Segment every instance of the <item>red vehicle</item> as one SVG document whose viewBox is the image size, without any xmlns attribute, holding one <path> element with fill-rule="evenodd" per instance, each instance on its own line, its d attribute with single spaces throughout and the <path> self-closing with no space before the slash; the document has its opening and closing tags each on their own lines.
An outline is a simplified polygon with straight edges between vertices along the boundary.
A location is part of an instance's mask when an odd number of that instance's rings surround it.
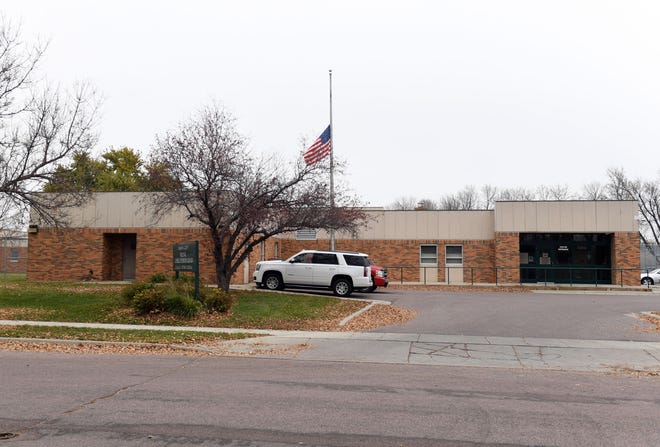
<svg viewBox="0 0 660 447">
<path fill-rule="evenodd" d="M 373 285 L 362 290 L 369 292 L 374 292 L 377 287 L 387 287 L 389 283 L 387 269 L 376 265 L 373 260 L 369 259 L 369 261 L 371 268 L 371 273 Z"/>
</svg>

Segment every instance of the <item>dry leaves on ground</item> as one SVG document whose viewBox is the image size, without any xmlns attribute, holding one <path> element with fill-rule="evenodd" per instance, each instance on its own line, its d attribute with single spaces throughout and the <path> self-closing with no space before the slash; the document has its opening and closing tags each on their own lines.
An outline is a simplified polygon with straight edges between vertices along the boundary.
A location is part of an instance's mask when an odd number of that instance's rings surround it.
<svg viewBox="0 0 660 447">
<path fill-rule="evenodd" d="M 640 315 L 640 319 L 641 319 L 653 325 L 653 327 L 645 327 L 644 330 L 646 332 L 660 332 L 660 312 L 652 312 L 649 314 L 644 314 Z"/>
<path fill-rule="evenodd" d="M 323 319 L 287 322 L 273 322 L 272 329 L 287 330 L 320 331 L 366 331 L 386 326 L 401 324 L 415 318 L 416 314 L 413 310 L 396 306 L 378 304 L 374 305 L 342 326 L 339 325 L 345 317 L 366 307 L 368 303 L 357 301 L 346 301 L 337 307 L 332 314 Z M 80 354 L 121 354 L 187 355 L 195 356 L 206 355 L 222 355 L 222 351 L 207 352 L 201 347 L 192 345 L 188 346 L 160 344 L 148 344 L 76 342 L 58 343 L 18 341 L 2 341 L 0 345 L 0 351 L 25 351 L 48 352 Z M 308 345 L 297 345 L 285 349 L 294 351 L 308 349 Z M 221 327 L 218 323 L 221 318 L 215 316 L 214 326 Z M 264 348 L 259 350 L 259 355 L 265 355 Z M 283 354 L 283 352 L 268 352 L 268 354 Z M 243 355 L 255 355 L 248 352 Z M 231 355 L 237 355 L 233 350 Z"/>
</svg>

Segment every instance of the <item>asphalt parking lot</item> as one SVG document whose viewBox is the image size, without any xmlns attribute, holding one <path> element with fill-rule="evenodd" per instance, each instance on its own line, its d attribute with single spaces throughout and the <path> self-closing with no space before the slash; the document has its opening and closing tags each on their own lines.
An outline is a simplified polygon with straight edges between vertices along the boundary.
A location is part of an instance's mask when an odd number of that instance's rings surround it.
<svg viewBox="0 0 660 447">
<path fill-rule="evenodd" d="M 513 337 L 531 337 L 594 340 L 660 341 L 660 333 L 650 331 L 652 325 L 636 317 L 639 313 L 647 311 L 660 311 L 660 293 L 638 292 L 619 292 L 543 291 L 526 293 L 418 291 L 389 288 L 376 290 L 373 294 L 355 293 L 354 298 L 380 299 L 388 301 L 395 305 L 417 310 L 417 318 L 404 324 L 379 328 L 373 332 L 461 335 Z"/>
</svg>

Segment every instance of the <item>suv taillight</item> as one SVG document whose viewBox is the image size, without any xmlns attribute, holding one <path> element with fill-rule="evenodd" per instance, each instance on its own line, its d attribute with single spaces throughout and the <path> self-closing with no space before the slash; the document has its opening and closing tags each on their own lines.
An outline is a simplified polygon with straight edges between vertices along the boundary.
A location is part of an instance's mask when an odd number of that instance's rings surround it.
<svg viewBox="0 0 660 447">
<path fill-rule="evenodd" d="M 364 276 L 367 277 L 370 275 L 370 267 L 365 266 L 364 269 Z"/>
</svg>

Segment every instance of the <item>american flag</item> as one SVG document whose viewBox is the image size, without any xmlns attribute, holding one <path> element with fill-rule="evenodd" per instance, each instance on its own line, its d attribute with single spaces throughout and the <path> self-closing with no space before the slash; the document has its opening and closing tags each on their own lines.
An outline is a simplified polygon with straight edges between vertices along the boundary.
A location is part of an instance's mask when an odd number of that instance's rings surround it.
<svg viewBox="0 0 660 447">
<path fill-rule="evenodd" d="M 304 154 L 304 159 L 307 165 L 312 165 L 322 160 L 329 155 L 332 147 L 331 134 L 330 126 L 328 126 L 318 138 L 314 142 Z"/>
</svg>

